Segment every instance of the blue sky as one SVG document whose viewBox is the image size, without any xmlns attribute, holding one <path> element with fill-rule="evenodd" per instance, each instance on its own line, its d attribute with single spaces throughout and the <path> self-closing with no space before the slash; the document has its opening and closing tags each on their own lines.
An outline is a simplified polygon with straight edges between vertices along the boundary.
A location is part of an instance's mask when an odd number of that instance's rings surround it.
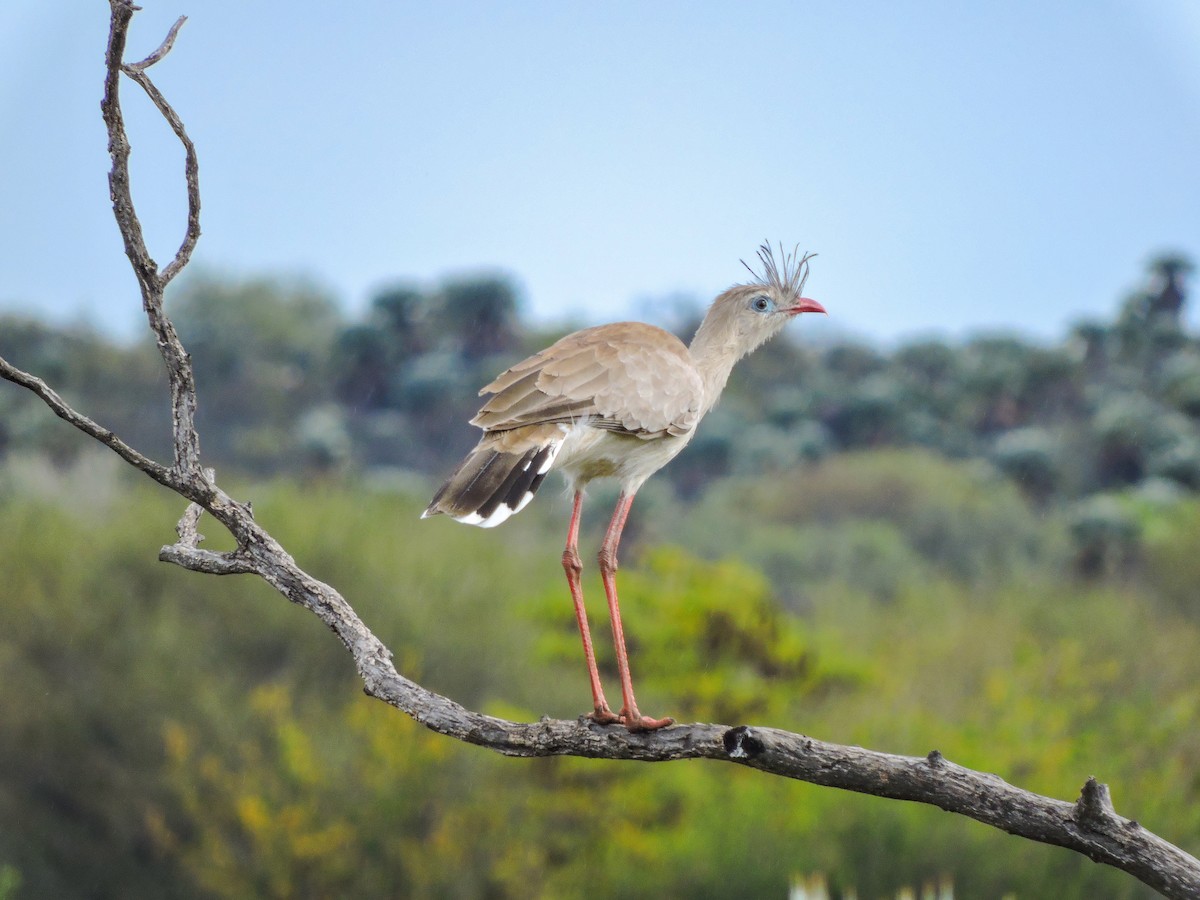
<svg viewBox="0 0 1200 900">
<path fill-rule="evenodd" d="M 807 290 L 832 313 L 803 323 L 813 336 L 842 330 L 889 343 L 930 332 L 954 337 L 998 328 L 1053 339 L 1079 318 L 1109 315 L 1155 253 L 1174 249 L 1200 261 L 1200 4 L 1187 0 L 1124 2 L 606 3 L 248 3 L 243 0 L 143 0 L 131 37 L 132 58 L 154 49 L 177 14 L 190 15 L 174 51 L 152 74 L 184 119 L 200 153 L 204 229 L 196 264 L 241 275 L 303 275 L 324 286 L 352 311 L 362 310 L 374 289 L 397 278 L 431 282 L 447 274 L 501 269 L 517 278 L 527 309 L 541 319 L 595 322 L 630 317 L 679 292 L 706 299 L 745 275 L 739 263 L 765 238 L 819 252 Z M 102 0 L 44 0 L 0 6 L 0 307 L 91 321 L 122 335 L 139 325 L 136 286 L 122 255 L 107 196 L 105 139 L 98 111 L 108 11 Z M 165 262 L 183 234 L 182 154 L 135 85 L 123 87 L 134 150 L 135 192 L 154 253 Z"/>
</svg>

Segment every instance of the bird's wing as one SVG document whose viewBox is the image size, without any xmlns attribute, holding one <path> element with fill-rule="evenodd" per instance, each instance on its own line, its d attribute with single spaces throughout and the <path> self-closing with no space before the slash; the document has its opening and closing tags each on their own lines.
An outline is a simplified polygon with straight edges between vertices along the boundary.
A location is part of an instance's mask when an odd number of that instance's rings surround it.
<svg viewBox="0 0 1200 900">
<path fill-rule="evenodd" d="M 682 342 L 665 330 L 640 323 L 618 323 L 585 329 L 566 336 L 548 348 L 515 365 L 481 390 L 481 395 L 493 394 L 471 422 L 486 431 L 500 431 L 528 425 L 589 420 L 593 426 L 649 437 L 686 434 L 697 424 L 702 403 L 703 384 Z"/>
</svg>

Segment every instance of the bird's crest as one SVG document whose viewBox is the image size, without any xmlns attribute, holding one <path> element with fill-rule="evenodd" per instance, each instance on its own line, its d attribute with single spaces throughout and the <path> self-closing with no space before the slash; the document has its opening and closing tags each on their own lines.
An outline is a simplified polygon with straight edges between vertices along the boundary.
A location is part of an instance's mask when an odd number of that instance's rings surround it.
<svg viewBox="0 0 1200 900">
<path fill-rule="evenodd" d="M 781 243 L 779 247 L 781 260 L 777 263 L 769 243 L 765 242 L 757 250 L 757 255 L 762 265 L 762 274 L 758 272 L 743 260 L 740 260 L 754 278 L 755 283 L 776 289 L 786 296 L 800 296 L 809 274 L 809 260 L 817 255 L 816 253 L 799 253 L 798 245 L 789 253 L 784 250 Z"/>
</svg>

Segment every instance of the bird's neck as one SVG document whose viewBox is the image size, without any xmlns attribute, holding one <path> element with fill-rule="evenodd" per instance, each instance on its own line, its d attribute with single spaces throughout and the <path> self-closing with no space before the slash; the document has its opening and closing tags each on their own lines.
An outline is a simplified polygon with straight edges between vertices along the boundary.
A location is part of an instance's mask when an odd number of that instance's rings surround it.
<svg viewBox="0 0 1200 900">
<path fill-rule="evenodd" d="M 704 398 L 702 414 L 707 413 L 717 402 L 737 361 L 743 354 L 730 330 L 710 318 L 705 319 L 698 329 L 689 346 L 689 354 L 692 362 L 701 377 L 704 387 Z"/>
</svg>

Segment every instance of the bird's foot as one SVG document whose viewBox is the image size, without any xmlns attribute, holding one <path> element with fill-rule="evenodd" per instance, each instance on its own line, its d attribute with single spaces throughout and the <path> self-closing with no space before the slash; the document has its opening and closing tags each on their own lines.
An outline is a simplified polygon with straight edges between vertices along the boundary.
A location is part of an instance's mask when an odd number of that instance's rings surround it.
<svg viewBox="0 0 1200 900">
<path fill-rule="evenodd" d="M 605 725 L 623 723 L 623 718 L 612 712 L 610 708 L 606 705 L 597 705 L 591 713 L 587 714 L 587 718 L 599 725 Z"/>
<path fill-rule="evenodd" d="M 658 719 L 643 715 L 635 708 L 631 711 L 624 707 L 619 715 L 619 720 L 630 732 L 635 733 L 654 731 L 674 724 L 674 719 L 670 717 Z"/>
</svg>

